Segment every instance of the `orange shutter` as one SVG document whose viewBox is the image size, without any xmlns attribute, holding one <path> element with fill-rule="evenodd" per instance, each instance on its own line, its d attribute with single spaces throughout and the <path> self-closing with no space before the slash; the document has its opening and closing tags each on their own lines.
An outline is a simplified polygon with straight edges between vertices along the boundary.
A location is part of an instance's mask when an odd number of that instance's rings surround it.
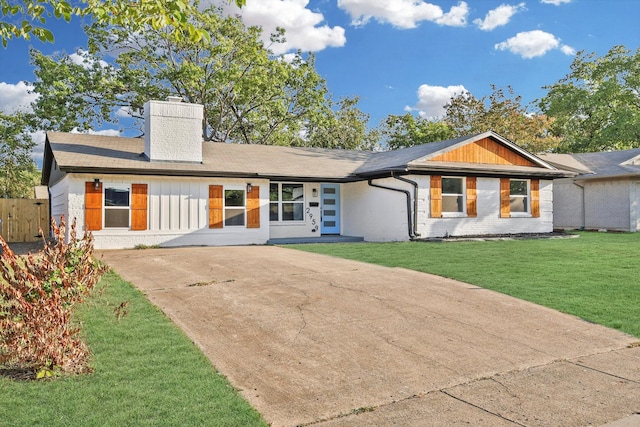
<svg viewBox="0 0 640 427">
<path fill-rule="evenodd" d="M 431 218 L 438 218 L 442 217 L 442 180 L 441 176 L 431 176 L 430 180 L 431 212 Z"/>
<path fill-rule="evenodd" d="M 467 215 L 469 217 L 476 217 L 477 215 L 476 187 L 476 181 L 477 181 L 476 177 L 466 177 L 466 193 Z"/>
<path fill-rule="evenodd" d="M 132 184 L 131 193 L 132 193 L 131 204 L 131 230 L 147 230 L 147 211 L 148 205 L 147 184 Z"/>
<path fill-rule="evenodd" d="M 99 183 L 97 190 L 95 187 L 94 182 L 85 182 L 85 229 L 88 231 L 96 231 L 102 229 L 102 183 Z"/>
<path fill-rule="evenodd" d="M 223 187 L 220 185 L 209 185 L 209 228 L 223 228 Z"/>
<path fill-rule="evenodd" d="M 531 179 L 531 215 L 536 218 L 540 217 L 540 210 L 539 187 L 539 179 Z"/>
<path fill-rule="evenodd" d="M 247 200 L 246 204 L 247 212 L 247 228 L 260 228 L 260 201 L 259 186 L 252 186 L 252 190 L 247 193 Z"/>
<path fill-rule="evenodd" d="M 510 178 L 500 178 L 500 218 L 510 218 Z"/>
</svg>

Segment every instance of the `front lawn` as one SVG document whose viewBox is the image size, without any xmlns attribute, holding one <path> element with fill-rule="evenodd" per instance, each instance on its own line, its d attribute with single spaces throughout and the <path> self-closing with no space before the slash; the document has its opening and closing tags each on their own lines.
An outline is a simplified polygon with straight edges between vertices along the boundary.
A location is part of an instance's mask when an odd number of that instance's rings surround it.
<svg viewBox="0 0 640 427">
<path fill-rule="evenodd" d="M 74 377 L 66 377 L 50 381 L 16 381 L 0 377 L 0 426 L 93 426 L 97 425 L 112 426 L 266 426 L 261 416 L 218 374 L 204 355 L 176 326 L 129 284 L 112 272 L 103 277 L 93 298 L 82 305 L 79 315 L 90 347 L 93 353 L 92 366 L 95 370 L 92 374 Z M 127 305 L 119 310 L 120 304 L 128 301 Z"/>
<path fill-rule="evenodd" d="M 292 245 L 288 247 L 393 267 L 401 267 L 448 277 L 494 290 L 578 316 L 586 320 L 615 328 L 640 338 L 640 233 L 606 233 L 582 232 L 579 238 L 457 242 L 419 242 Z"/>
</svg>

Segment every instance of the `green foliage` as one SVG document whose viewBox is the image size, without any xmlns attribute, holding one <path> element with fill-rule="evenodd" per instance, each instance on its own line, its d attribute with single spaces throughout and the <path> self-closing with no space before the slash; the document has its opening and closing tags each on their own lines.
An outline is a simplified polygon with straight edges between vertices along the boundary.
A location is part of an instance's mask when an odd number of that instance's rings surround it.
<svg viewBox="0 0 640 427">
<path fill-rule="evenodd" d="M 0 272 L 4 281 L 0 281 L 0 364 L 7 368 L 32 369 L 38 378 L 48 377 L 59 372 L 78 373 L 86 371 L 89 351 L 79 334 L 81 330 L 70 321 L 73 307 L 87 296 L 107 268 L 93 258 L 93 240 L 91 234 L 85 234 L 81 240 L 76 238 L 75 221 L 71 226 L 69 243 L 65 243 L 65 223 L 63 218 L 58 228 L 54 220 L 52 227 L 57 243 L 47 242 L 42 252 L 36 255 L 30 254 L 25 258 L 18 258 L 0 235 L 2 254 L 0 261 Z"/>
<path fill-rule="evenodd" d="M 30 115 L 18 111 L 12 115 L 7 115 L 0 112 L 0 198 L 24 198 L 33 196 L 33 187 L 39 183 L 39 174 L 31 156 L 31 150 L 35 145 L 29 132 L 32 119 Z"/>
<path fill-rule="evenodd" d="M 90 426 L 266 426 L 260 414 L 247 403 L 226 379 L 213 368 L 211 363 L 186 335 L 159 309 L 150 303 L 142 293 L 111 271 L 104 275 L 89 298 L 76 309 L 75 319 L 83 325 L 83 334 L 92 352 L 91 365 L 93 371 L 92 375 L 66 376 L 53 381 L 13 381 L 0 375 L 0 426 L 12 426 L 82 427 Z M 115 310 L 124 301 L 128 301 L 127 314 L 118 320 Z"/>
<path fill-rule="evenodd" d="M 351 98 L 341 98 L 335 105 L 336 110 L 322 109 L 320 114 L 313 114 L 304 125 L 304 135 L 296 137 L 291 144 L 295 146 L 309 146 L 314 147 L 348 149 L 352 150 L 359 149 L 371 149 L 377 146 L 379 135 L 377 130 L 368 129 L 369 116 L 357 108 L 359 97 Z"/>
<path fill-rule="evenodd" d="M 290 58 L 276 57 L 263 45 L 261 28 L 246 27 L 237 16 L 222 17 L 219 9 L 211 8 L 202 11 L 190 11 L 189 22 L 212 35 L 211 40 L 194 41 L 162 29 L 148 29 L 143 33 L 137 33 L 129 26 L 95 22 L 88 30 L 91 50 L 77 52 L 84 60 L 83 64 L 74 63 L 68 55 L 45 56 L 32 50 L 32 61 L 36 67 L 34 88 L 40 95 L 34 106 L 41 128 L 68 131 L 76 127 L 84 130 L 106 122 L 117 123 L 119 113 L 126 110 L 133 118 L 141 118 L 144 103 L 152 99 L 164 99 L 170 95 L 181 96 L 185 101 L 204 105 L 203 140 L 210 141 L 287 145 L 308 145 L 352 148 L 371 145 L 376 136 L 365 128 L 368 117 L 356 108 L 357 99 L 346 99 L 334 104 L 330 99 L 325 83 L 315 70 L 315 57 L 310 54 L 305 57 L 299 52 Z M 108 64 L 106 52 L 118 52 L 113 65 Z M 273 43 L 279 43 L 284 34 L 282 29 L 272 36 Z"/>
<path fill-rule="evenodd" d="M 87 17 L 98 23 L 127 26 L 135 32 L 143 32 L 149 28 L 158 29 L 164 29 L 179 37 L 188 37 L 191 41 L 210 40 L 210 34 L 191 23 L 188 18 L 191 12 L 197 7 L 187 0 L 139 1 L 123 0 L 82 0 L 82 6 L 72 6 L 69 2 L 61 0 L 26 0 L 20 1 L 0 0 L 0 10 L 4 19 L 0 21 L 0 37 L 3 47 L 7 46 L 9 40 L 16 38 L 30 40 L 32 36 L 43 42 L 54 43 L 54 34 L 44 26 L 49 18 L 62 19 L 69 23 L 73 16 Z M 239 7 L 243 7 L 247 0 L 235 0 L 235 4 Z"/>
<path fill-rule="evenodd" d="M 505 241 L 432 243 L 426 242 L 291 245 L 294 248 L 393 267 L 401 267 L 452 278 L 500 292 L 578 316 L 592 322 L 615 328 L 640 338 L 640 283 L 636 275 L 640 268 L 640 233 L 595 233 L 583 232 L 579 238 L 517 240 Z"/>
<path fill-rule="evenodd" d="M 552 129 L 555 134 L 564 138 L 564 143 L 558 148 L 565 152 L 593 152 L 609 150 L 619 150 L 640 147 L 640 48 L 633 53 L 623 46 L 614 46 L 604 57 L 598 57 L 593 53 L 579 52 L 571 65 L 570 73 L 553 85 L 544 87 L 549 90 L 547 95 L 539 101 L 540 108 L 548 115 L 554 118 Z"/>
<path fill-rule="evenodd" d="M 382 124 L 381 131 L 387 146 L 391 149 L 395 149 L 414 146 L 453 138 L 454 134 L 450 126 L 446 123 L 442 121 L 434 121 L 415 117 L 414 115 L 408 113 L 402 116 L 394 115 L 389 115 Z"/>
<path fill-rule="evenodd" d="M 467 92 L 454 97 L 445 107 L 446 111 L 443 120 L 452 130 L 455 137 L 463 136 L 492 130 L 524 148 L 534 153 L 556 151 L 561 139 L 551 134 L 550 129 L 552 122 L 547 116 L 530 112 L 527 107 L 522 105 L 522 97 L 515 94 L 510 86 L 505 90 L 492 85 L 492 94 L 488 97 L 476 98 L 471 94 Z"/>
</svg>

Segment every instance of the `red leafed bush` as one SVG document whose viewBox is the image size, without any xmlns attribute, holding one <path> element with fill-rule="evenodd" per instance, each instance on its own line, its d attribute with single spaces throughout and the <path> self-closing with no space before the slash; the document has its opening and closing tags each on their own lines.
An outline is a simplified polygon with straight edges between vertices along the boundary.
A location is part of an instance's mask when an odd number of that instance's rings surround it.
<svg viewBox="0 0 640 427">
<path fill-rule="evenodd" d="M 53 221 L 52 229 L 55 238 L 53 242 L 45 242 L 45 247 L 41 252 L 23 257 L 16 256 L 1 236 L 0 277 L 0 367 L 7 369 L 31 369 L 38 377 L 49 376 L 59 373 L 81 373 L 88 371 L 87 360 L 90 353 L 79 333 L 79 327 L 71 321 L 72 310 L 94 287 L 107 267 L 93 257 L 93 236 L 86 232 L 81 240 L 77 238 L 75 220 L 71 226 L 69 243 L 65 243 L 65 222 L 63 217 L 59 226 Z"/>
</svg>

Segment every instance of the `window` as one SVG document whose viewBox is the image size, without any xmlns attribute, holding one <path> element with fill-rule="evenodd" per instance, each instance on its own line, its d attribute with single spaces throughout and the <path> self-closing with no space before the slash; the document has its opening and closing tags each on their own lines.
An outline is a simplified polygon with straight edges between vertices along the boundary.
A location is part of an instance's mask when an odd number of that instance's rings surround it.
<svg viewBox="0 0 640 427">
<path fill-rule="evenodd" d="M 465 206 L 464 193 L 464 178 L 458 177 L 442 177 L 442 213 L 464 213 Z"/>
<path fill-rule="evenodd" d="M 270 221 L 304 221 L 304 184 L 270 183 Z"/>
<path fill-rule="evenodd" d="M 510 196 L 509 200 L 510 210 L 511 213 L 529 213 L 529 180 L 510 179 Z"/>
<path fill-rule="evenodd" d="M 106 187 L 104 193 L 104 224 L 105 228 L 129 228 L 130 210 L 130 188 Z"/>
<path fill-rule="evenodd" d="M 224 190 L 224 222 L 225 226 L 245 226 L 245 190 Z"/>
</svg>

